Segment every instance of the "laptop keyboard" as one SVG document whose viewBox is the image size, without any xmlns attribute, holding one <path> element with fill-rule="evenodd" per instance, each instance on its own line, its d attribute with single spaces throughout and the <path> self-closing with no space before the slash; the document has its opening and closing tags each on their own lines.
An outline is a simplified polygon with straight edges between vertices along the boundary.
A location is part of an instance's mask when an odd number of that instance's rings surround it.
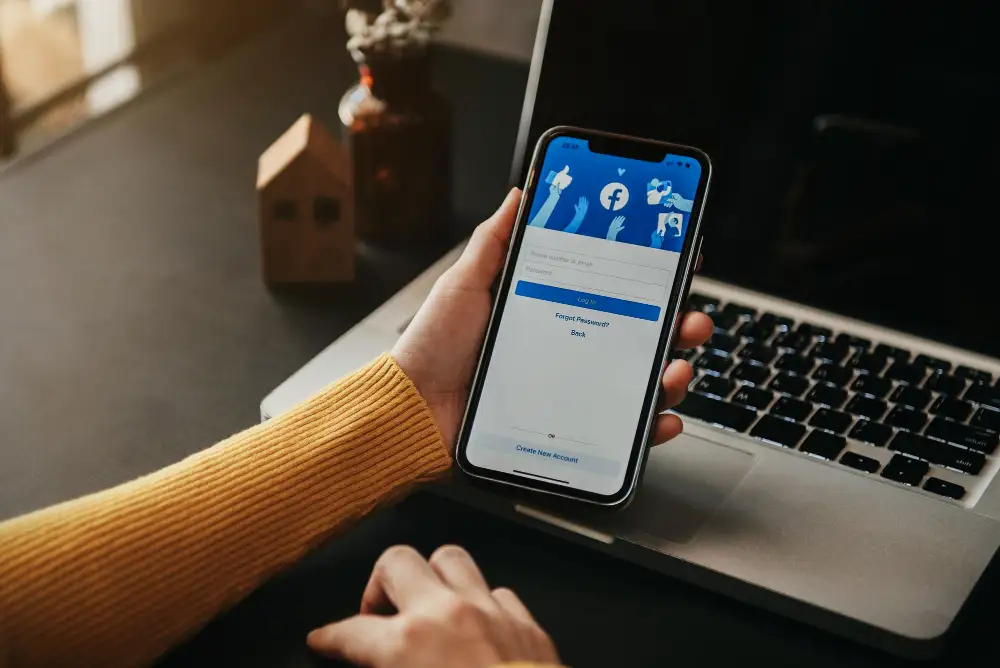
<svg viewBox="0 0 1000 668">
<path fill-rule="evenodd" d="M 979 474 L 1000 443 L 1000 386 L 988 372 L 804 322 L 692 293 L 687 308 L 708 313 L 716 323 L 715 333 L 703 347 L 674 355 L 691 361 L 696 374 L 685 401 L 675 408 L 675 412 L 785 448 L 795 449 L 812 456 L 958 501 L 966 494 L 966 486 L 934 476 L 935 466 L 971 477 Z M 868 448 L 885 448 L 894 453 L 886 464 L 862 453 Z"/>
</svg>

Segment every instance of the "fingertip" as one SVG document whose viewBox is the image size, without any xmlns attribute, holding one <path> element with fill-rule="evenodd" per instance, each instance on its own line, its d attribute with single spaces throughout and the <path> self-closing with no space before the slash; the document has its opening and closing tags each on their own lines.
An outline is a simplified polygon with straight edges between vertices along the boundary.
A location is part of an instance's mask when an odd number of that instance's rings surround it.
<svg viewBox="0 0 1000 668">
<path fill-rule="evenodd" d="M 308 647 L 315 650 L 322 646 L 322 640 L 325 627 L 321 627 L 311 631 L 307 634 L 306 643 Z"/>
<path fill-rule="evenodd" d="M 683 421 L 676 415 L 671 413 L 659 416 L 654 433 L 653 445 L 659 445 L 669 441 L 680 435 L 683 431 Z"/>
</svg>

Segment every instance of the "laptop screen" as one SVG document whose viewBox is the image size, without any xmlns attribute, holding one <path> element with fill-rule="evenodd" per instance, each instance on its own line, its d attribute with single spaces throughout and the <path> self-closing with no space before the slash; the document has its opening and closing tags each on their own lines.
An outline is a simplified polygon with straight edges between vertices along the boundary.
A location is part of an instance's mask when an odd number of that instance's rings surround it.
<svg viewBox="0 0 1000 668">
<path fill-rule="evenodd" d="M 1000 356 L 1000 340 L 992 331 L 996 216 L 991 199 L 998 186 L 1000 59 L 991 58 L 990 22 L 962 3 L 938 3 L 916 10 L 904 3 L 846 3 L 830 0 L 801 3 L 731 3 L 720 0 L 618 0 L 612 3 L 550 0 L 545 4 L 514 168 L 514 181 L 523 182 L 536 138 L 553 125 L 574 125 L 694 145 L 708 152 L 716 167 L 705 215 L 705 275 L 964 347 Z"/>
</svg>

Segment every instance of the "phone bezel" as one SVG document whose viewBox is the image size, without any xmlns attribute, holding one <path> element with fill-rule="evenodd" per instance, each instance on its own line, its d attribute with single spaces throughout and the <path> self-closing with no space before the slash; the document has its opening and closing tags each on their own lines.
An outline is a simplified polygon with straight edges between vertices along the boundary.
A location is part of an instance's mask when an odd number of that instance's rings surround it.
<svg viewBox="0 0 1000 668">
<path fill-rule="evenodd" d="M 631 498 L 636 487 L 646 458 L 650 432 L 657 412 L 655 408 L 660 388 L 660 380 L 676 330 L 683 295 L 697 261 L 693 254 L 701 237 L 701 222 L 712 171 L 711 161 L 703 151 L 692 147 L 568 126 L 558 126 L 545 131 L 536 145 L 496 295 L 493 308 L 456 444 L 456 461 L 461 469 L 472 477 L 610 507 L 624 507 Z M 667 306 L 662 328 L 653 360 L 639 421 L 621 488 L 613 494 L 605 495 L 474 465 L 468 459 L 466 452 L 472 427 L 513 277 L 512 266 L 520 251 L 529 213 L 539 183 L 541 166 L 549 144 L 561 136 L 597 141 L 627 148 L 632 146 L 640 153 L 646 153 L 652 148 L 698 160 L 702 169 L 688 228 Z"/>
</svg>

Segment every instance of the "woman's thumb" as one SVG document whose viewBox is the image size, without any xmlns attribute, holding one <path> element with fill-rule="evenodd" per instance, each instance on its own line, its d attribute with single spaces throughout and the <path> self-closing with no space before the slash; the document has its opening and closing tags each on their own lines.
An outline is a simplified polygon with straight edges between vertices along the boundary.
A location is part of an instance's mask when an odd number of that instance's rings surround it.
<svg viewBox="0 0 1000 668">
<path fill-rule="evenodd" d="M 508 194 L 496 212 L 488 219 L 477 226 L 455 268 L 465 288 L 475 290 L 488 290 L 503 264 L 513 229 L 521 196 L 521 190 L 515 187 Z"/>
</svg>

